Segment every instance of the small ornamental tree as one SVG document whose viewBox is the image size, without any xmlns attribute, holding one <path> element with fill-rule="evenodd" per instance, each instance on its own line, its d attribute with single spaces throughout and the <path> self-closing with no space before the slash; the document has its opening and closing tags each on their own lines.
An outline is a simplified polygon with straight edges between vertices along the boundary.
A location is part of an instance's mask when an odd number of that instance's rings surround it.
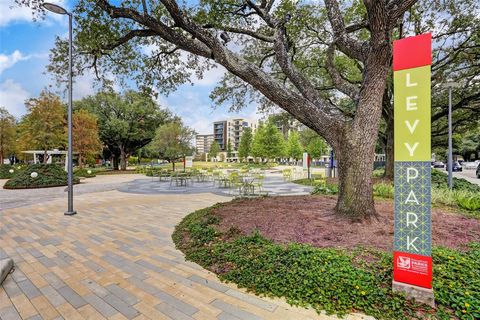
<svg viewBox="0 0 480 320">
<path fill-rule="evenodd" d="M 286 152 L 286 144 L 282 134 L 277 127 L 273 121 L 268 121 L 266 125 L 259 125 L 259 126 L 254 136 L 254 140 L 252 149 L 255 156 L 260 157 L 266 159 L 273 159 L 285 156 Z"/>
<path fill-rule="evenodd" d="M 210 151 L 208 153 L 209 157 L 212 158 L 216 158 L 221 150 L 220 151 L 220 147 L 217 141 L 213 141 L 212 145 L 211 143 Z"/>
<path fill-rule="evenodd" d="M 304 149 L 301 144 L 299 140 L 299 136 L 297 132 L 295 131 L 291 131 L 288 137 L 287 146 L 287 156 L 296 160 L 303 157 L 302 156 Z"/>
<path fill-rule="evenodd" d="M 77 111 L 73 115 L 73 124 L 72 128 L 73 134 L 73 149 L 78 155 L 78 159 L 79 167 L 82 168 L 85 159 L 96 155 L 100 153 L 102 149 L 102 145 L 99 138 L 97 120 L 95 116 L 87 111 L 82 109 Z"/>
<path fill-rule="evenodd" d="M 160 157 L 172 163 L 173 170 L 175 170 L 175 162 L 192 153 L 194 149 L 192 146 L 192 141 L 195 135 L 195 131 L 183 125 L 182 121 L 180 119 L 176 119 L 161 126 L 157 130 L 155 136 L 150 145 L 152 150 L 157 151 Z"/>
<path fill-rule="evenodd" d="M 242 136 L 241 136 L 238 149 L 238 155 L 241 160 L 245 159 L 249 156 L 251 155 L 252 145 L 253 136 L 252 134 L 252 130 L 249 126 L 243 129 L 243 131 Z"/>
<path fill-rule="evenodd" d="M 226 150 L 227 154 L 227 158 L 231 158 L 233 155 L 233 147 L 230 140 L 228 140 L 227 144 L 227 148 Z"/>
<path fill-rule="evenodd" d="M 305 148 L 306 152 L 310 155 L 311 158 L 315 159 L 319 159 L 322 155 L 326 155 L 328 151 L 328 146 L 325 140 L 312 130 L 306 129 L 301 131 L 299 137 L 302 144 Z"/>
<path fill-rule="evenodd" d="M 47 163 L 49 157 L 47 151 L 55 148 L 64 147 L 66 140 L 66 130 L 65 107 L 58 96 L 43 90 L 39 97 L 29 99 L 26 103 L 27 109 L 27 113 L 22 119 L 19 126 L 20 133 L 19 142 L 25 149 L 39 149 L 44 150 L 43 163 Z"/>
</svg>

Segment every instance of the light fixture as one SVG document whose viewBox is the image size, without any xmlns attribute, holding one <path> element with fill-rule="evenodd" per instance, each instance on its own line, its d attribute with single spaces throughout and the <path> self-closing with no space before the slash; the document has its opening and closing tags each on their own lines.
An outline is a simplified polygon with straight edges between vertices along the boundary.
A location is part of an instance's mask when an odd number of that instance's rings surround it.
<svg viewBox="0 0 480 320">
<path fill-rule="evenodd" d="M 49 3 L 46 2 L 41 5 L 43 8 L 49 11 L 57 14 L 61 14 L 64 15 L 69 13 L 63 8 L 55 4 Z"/>
</svg>

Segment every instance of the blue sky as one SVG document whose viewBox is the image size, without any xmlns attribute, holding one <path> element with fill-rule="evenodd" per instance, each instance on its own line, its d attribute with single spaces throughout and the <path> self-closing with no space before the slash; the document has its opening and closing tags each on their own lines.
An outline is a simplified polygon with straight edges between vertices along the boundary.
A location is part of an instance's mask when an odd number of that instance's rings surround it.
<svg viewBox="0 0 480 320">
<path fill-rule="evenodd" d="M 48 74 L 44 74 L 49 52 L 54 44 L 55 35 L 66 35 L 68 30 L 68 22 L 66 17 L 51 14 L 43 21 L 33 22 L 30 11 L 25 8 L 16 7 L 13 0 L 0 0 L 0 105 L 7 108 L 17 119 L 25 113 L 24 101 L 29 98 L 37 96 L 42 89 L 52 86 L 54 82 Z M 183 85 L 168 96 L 160 96 L 158 100 L 161 105 L 168 108 L 183 119 L 186 124 L 192 127 L 199 133 L 212 133 L 212 121 L 233 117 L 241 116 L 249 118 L 259 118 L 255 106 L 251 106 L 239 113 L 229 113 L 227 107 L 213 109 L 209 94 L 223 74 L 222 68 L 216 68 L 206 73 L 202 80 L 192 79 L 195 85 Z M 76 80 L 74 87 L 74 100 L 94 93 L 96 89 L 92 87 L 93 78 L 90 74 Z M 64 0 L 51 1 L 66 7 L 70 7 L 75 2 Z"/>
</svg>

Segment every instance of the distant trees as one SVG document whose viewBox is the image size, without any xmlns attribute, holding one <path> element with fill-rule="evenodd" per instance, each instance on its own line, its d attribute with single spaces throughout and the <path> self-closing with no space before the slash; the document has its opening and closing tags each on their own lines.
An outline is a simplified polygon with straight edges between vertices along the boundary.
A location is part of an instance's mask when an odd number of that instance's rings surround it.
<svg viewBox="0 0 480 320">
<path fill-rule="evenodd" d="M 301 131 L 299 136 L 301 144 L 305 147 L 305 151 L 313 158 L 317 159 L 326 154 L 328 150 L 328 146 L 325 140 L 319 135 L 314 131 L 310 129 L 306 129 Z"/>
<path fill-rule="evenodd" d="M 227 158 L 231 158 L 233 155 L 233 148 L 232 144 L 230 140 L 228 140 L 227 144 L 227 148 L 226 150 L 227 154 Z"/>
<path fill-rule="evenodd" d="M 161 125 L 156 131 L 154 139 L 151 142 L 149 146 L 151 150 L 156 151 L 161 158 L 171 162 L 174 170 L 175 170 L 175 162 L 185 157 L 193 152 L 192 141 L 195 135 L 195 131 L 183 125 L 182 121 L 179 119 L 174 119 L 176 120 Z"/>
<path fill-rule="evenodd" d="M 251 155 L 252 145 L 253 140 L 252 129 L 249 127 L 245 127 L 243 130 L 242 136 L 241 136 L 238 148 L 238 156 L 240 159 L 244 159 Z"/>
<path fill-rule="evenodd" d="M 4 108 L 0 106 L 0 165 L 4 164 L 4 158 L 8 153 L 13 151 L 14 141 L 15 143 L 16 128 L 15 130 L 16 123 L 15 118 Z"/>
<path fill-rule="evenodd" d="M 295 131 L 291 131 L 288 136 L 287 145 L 287 156 L 296 160 L 297 160 L 302 157 L 304 149 L 300 142 L 298 133 Z"/>
<path fill-rule="evenodd" d="M 171 120 L 171 115 L 167 110 L 161 109 L 159 105 L 148 95 L 140 92 L 128 91 L 121 95 L 114 92 L 100 92 L 93 96 L 88 97 L 76 102 L 75 107 L 78 109 L 85 109 L 96 115 L 98 120 L 100 139 L 114 159 L 114 169 L 118 170 L 119 164 L 121 170 L 126 170 L 127 162 L 128 157 L 144 146 L 151 142 L 155 135 L 156 129 L 161 125 Z"/>
<path fill-rule="evenodd" d="M 221 150 L 219 145 L 217 141 L 214 141 L 211 146 L 208 155 L 209 153 L 210 158 L 216 158 L 218 154 Z"/>
<path fill-rule="evenodd" d="M 102 145 L 99 138 L 99 131 L 97 123 L 97 118 L 92 114 L 86 110 L 80 109 L 73 114 L 73 122 L 72 127 L 73 137 L 73 149 L 78 155 L 78 161 L 79 167 L 83 167 L 84 160 L 90 157 L 92 157 L 100 153 L 102 149 Z"/>
<path fill-rule="evenodd" d="M 269 121 L 265 124 L 260 123 L 253 137 L 252 150 L 252 154 L 254 157 L 258 157 L 266 159 L 273 159 L 285 156 L 286 152 L 286 143 L 282 134 L 277 127 L 273 121 Z"/>
<path fill-rule="evenodd" d="M 39 149 L 44 151 L 43 162 L 47 163 L 49 156 L 47 151 L 56 148 L 63 147 L 66 141 L 66 134 L 65 107 L 58 96 L 43 90 L 39 97 L 30 99 L 26 103 L 28 112 L 22 119 L 19 125 L 19 143 L 23 149 Z"/>
</svg>

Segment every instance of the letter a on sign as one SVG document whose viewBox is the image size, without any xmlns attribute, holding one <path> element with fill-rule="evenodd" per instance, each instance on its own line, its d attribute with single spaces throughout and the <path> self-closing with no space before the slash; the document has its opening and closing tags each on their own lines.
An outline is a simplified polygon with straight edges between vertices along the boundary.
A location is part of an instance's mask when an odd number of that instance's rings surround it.
<svg viewBox="0 0 480 320">
<path fill-rule="evenodd" d="M 431 198 L 430 190 L 431 132 L 431 98 L 430 94 L 431 60 L 431 33 L 394 41 L 393 47 L 394 91 L 394 117 L 395 195 L 394 272 L 394 281 L 430 289 L 432 281 L 431 232 L 430 202 Z"/>
</svg>

